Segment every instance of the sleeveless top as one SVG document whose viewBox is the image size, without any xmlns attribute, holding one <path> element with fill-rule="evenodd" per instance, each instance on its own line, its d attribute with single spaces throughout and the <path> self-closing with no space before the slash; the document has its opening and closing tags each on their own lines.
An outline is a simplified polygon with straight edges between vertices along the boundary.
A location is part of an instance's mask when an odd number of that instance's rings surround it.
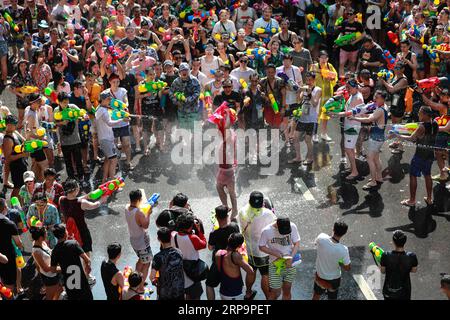
<svg viewBox="0 0 450 320">
<path fill-rule="evenodd" d="M 107 300 L 120 300 L 119 287 L 118 285 L 113 285 L 111 282 L 112 278 L 119 272 L 116 265 L 110 261 L 107 260 L 102 262 L 101 269 L 101 275 L 107 298 Z"/>
<path fill-rule="evenodd" d="M 281 32 L 279 33 L 278 38 L 280 45 L 280 47 L 286 46 L 287 47 L 292 47 L 292 35 L 291 31 L 288 31 L 288 36 L 287 40 L 283 40 L 281 37 Z"/>
<path fill-rule="evenodd" d="M 229 297 L 233 297 L 242 294 L 243 284 L 242 276 L 240 271 L 238 277 L 231 277 L 226 274 L 224 267 L 224 258 L 227 253 L 227 250 L 219 250 L 220 258 L 220 262 L 218 268 L 219 273 L 220 277 L 220 293 L 225 296 Z M 230 257 L 233 264 L 235 264 L 231 253 Z"/>
<path fill-rule="evenodd" d="M 50 265 L 51 259 L 51 254 L 52 250 L 49 248 L 48 247 L 45 249 L 39 246 L 33 245 L 32 252 L 33 253 L 37 253 L 41 255 L 43 257 L 42 258 L 46 264 Z M 37 263 L 36 266 L 39 272 L 40 273 L 45 276 L 51 278 L 56 277 L 57 275 L 57 273 L 49 272 L 42 271 L 41 268 L 37 266 Z"/>
<path fill-rule="evenodd" d="M 414 84 L 413 73 L 413 69 L 407 64 L 405 64 L 404 74 L 408 81 L 408 85 L 412 85 Z M 408 60 L 411 60 L 412 54 L 412 53 L 413 52 L 409 51 L 405 58 Z"/>
<path fill-rule="evenodd" d="M 404 103 L 407 87 L 404 88 L 391 94 L 392 100 L 392 106 L 394 106 L 399 109 L 404 108 L 405 102 Z M 401 77 L 392 82 L 392 86 L 394 86 L 403 79 L 408 79 L 404 76 Z M 397 102 L 393 100 L 398 99 L 399 99 Z"/>
<path fill-rule="evenodd" d="M 125 216 L 130 236 L 130 243 L 134 250 L 144 250 L 150 246 L 150 240 L 147 231 L 138 225 L 136 221 L 136 214 L 139 208 L 131 208 L 127 206 L 125 209 Z"/>
<path fill-rule="evenodd" d="M 19 170 L 23 169 L 23 167 L 27 168 L 27 163 L 26 158 L 22 157 L 9 163 L 9 167 L 11 171 L 15 170 Z M 15 146 L 23 144 L 22 143 L 22 142 L 14 133 L 13 136 L 9 135 L 10 134 L 5 134 L 3 140 L 7 138 L 11 139 L 13 142 L 12 152 L 11 155 L 15 155 L 19 154 L 14 151 Z"/>
<path fill-rule="evenodd" d="M 60 198 L 60 213 L 64 215 L 66 222 L 69 217 L 73 218 L 80 233 L 88 229 L 84 216 L 84 211 L 81 207 L 81 203 L 78 198 L 73 200 L 69 200 L 65 195 Z"/>
<path fill-rule="evenodd" d="M 374 122 L 373 121 L 372 126 L 370 129 L 370 134 L 369 132 L 370 138 L 371 140 L 380 141 L 385 141 L 385 130 L 388 118 L 388 113 L 384 107 L 385 106 L 381 107 L 379 107 L 383 110 L 384 114 L 384 123 L 383 128 L 380 128 L 376 122 Z"/>
<path fill-rule="evenodd" d="M 421 138 L 417 139 L 416 143 L 417 145 L 415 155 L 419 157 L 424 160 L 434 160 L 434 151 L 433 147 L 435 143 L 435 139 L 438 131 L 438 126 L 437 122 L 433 120 L 432 122 L 422 123 L 425 128 L 425 135 Z"/>
</svg>

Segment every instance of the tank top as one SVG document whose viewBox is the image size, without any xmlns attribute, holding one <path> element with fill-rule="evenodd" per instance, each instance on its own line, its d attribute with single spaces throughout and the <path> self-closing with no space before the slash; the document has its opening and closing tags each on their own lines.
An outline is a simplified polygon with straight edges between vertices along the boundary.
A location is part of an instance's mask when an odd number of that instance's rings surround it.
<svg viewBox="0 0 450 320">
<path fill-rule="evenodd" d="M 434 160 L 434 149 L 431 147 L 434 146 L 435 140 L 438 130 L 438 126 L 437 122 L 433 120 L 432 122 L 422 123 L 425 128 L 425 135 L 421 138 L 417 139 L 416 143 L 417 145 L 415 155 L 419 157 L 424 160 Z"/>
<path fill-rule="evenodd" d="M 373 126 L 371 127 L 369 135 L 371 140 L 380 141 L 385 141 L 385 130 L 388 118 L 388 113 L 384 107 L 385 106 L 380 107 L 380 109 L 382 109 L 384 113 L 384 123 L 383 128 L 380 128 L 376 122 L 373 122 L 372 124 Z"/>
<path fill-rule="evenodd" d="M 26 158 L 22 157 L 9 163 L 9 167 L 11 171 L 16 170 L 22 170 L 23 168 L 27 169 L 27 163 Z M 9 135 L 10 134 L 5 134 L 3 140 L 3 141 L 7 138 L 11 139 L 13 142 L 12 152 L 11 155 L 15 155 L 19 154 L 14 151 L 15 146 L 20 145 L 24 142 L 19 139 L 14 133 L 13 136 Z"/>
<path fill-rule="evenodd" d="M 211 92 L 211 96 L 214 96 L 216 92 L 219 93 L 222 89 L 222 84 L 219 84 L 219 87 L 216 86 L 215 82 L 212 82 L 210 86 Z"/>
<path fill-rule="evenodd" d="M 284 47 L 282 46 L 288 47 L 292 47 L 292 35 L 290 31 L 288 31 L 288 36 L 287 40 L 283 40 L 281 36 L 281 33 L 279 33 L 278 38 L 280 45 L 280 47 Z"/>
<path fill-rule="evenodd" d="M 51 254 L 52 250 L 51 249 L 47 247 L 45 248 L 38 246 L 34 245 L 32 249 L 32 253 L 36 253 L 41 255 L 44 262 L 45 263 L 49 265 L 50 265 L 51 259 Z M 39 268 L 36 263 L 37 268 L 41 274 L 42 274 L 47 277 L 52 278 L 56 276 L 57 276 L 57 274 L 52 272 L 46 272 Z"/>
<path fill-rule="evenodd" d="M 412 85 L 414 84 L 413 73 L 413 69 L 407 64 L 405 64 L 404 73 L 404 74 L 408 81 L 408 85 Z M 408 60 L 411 60 L 412 54 L 413 53 L 409 51 L 405 58 Z"/>
<path fill-rule="evenodd" d="M 392 105 L 397 107 L 398 108 L 403 108 L 405 103 L 405 101 L 404 103 L 407 87 L 404 88 L 396 92 L 392 94 L 391 93 L 392 99 Z M 394 86 L 403 79 L 408 79 L 404 76 L 403 76 L 393 81 L 392 86 Z M 394 101 L 395 99 L 399 99 L 398 101 Z"/>
<path fill-rule="evenodd" d="M 134 250 L 144 250 L 150 246 L 150 240 L 146 229 L 144 229 L 137 224 L 136 219 L 136 214 L 139 208 L 134 208 L 127 206 L 125 209 L 125 216 L 128 227 L 130 238 L 130 243 Z"/>
<path fill-rule="evenodd" d="M 227 253 L 227 250 L 219 250 L 220 258 L 220 265 L 219 269 L 220 279 L 220 293 L 225 296 L 229 297 L 233 297 L 242 294 L 243 282 L 241 273 L 236 277 L 231 277 L 226 274 L 224 267 L 224 258 Z M 233 264 L 234 264 L 232 253 L 230 257 Z"/>
<path fill-rule="evenodd" d="M 73 218 L 80 233 L 88 229 L 84 216 L 84 211 L 81 207 L 81 201 L 77 198 L 73 200 L 69 200 L 65 195 L 60 198 L 60 212 L 64 215 L 66 222 L 69 217 Z"/>
</svg>

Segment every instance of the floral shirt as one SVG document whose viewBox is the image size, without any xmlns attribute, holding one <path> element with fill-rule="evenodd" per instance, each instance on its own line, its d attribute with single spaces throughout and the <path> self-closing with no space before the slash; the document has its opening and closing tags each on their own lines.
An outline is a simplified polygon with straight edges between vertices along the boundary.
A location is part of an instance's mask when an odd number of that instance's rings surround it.
<svg viewBox="0 0 450 320">
<path fill-rule="evenodd" d="M 28 208 L 31 204 L 32 196 L 33 194 L 28 192 L 26 188 L 26 185 L 24 185 L 20 188 L 19 192 L 19 196 L 23 201 L 22 206 L 22 210 L 23 208 L 24 212 L 27 212 Z"/>
<path fill-rule="evenodd" d="M 36 78 L 32 79 L 34 80 L 36 85 L 41 91 L 45 89 L 48 84 L 48 80 L 52 78 L 52 74 L 51 69 L 49 65 L 44 63 L 41 67 L 39 71 L 38 69 L 36 73 Z M 32 64 L 30 67 L 30 74 L 33 75 L 36 64 Z"/>
<path fill-rule="evenodd" d="M 50 189 L 51 190 L 46 189 L 45 192 L 49 202 L 53 205 L 58 209 L 59 207 L 59 198 L 64 195 L 64 190 L 61 184 L 60 184 L 55 181 Z M 41 183 L 36 186 L 34 193 L 40 193 L 44 192 L 44 183 Z"/>
<path fill-rule="evenodd" d="M 198 102 L 200 95 L 200 82 L 194 77 L 191 74 L 187 80 L 188 81 L 184 81 L 179 77 L 175 79 L 170 88 L 169 94 L 171 99 L 173 103 L 177 104 L 178 102 L 175 96 L 175 92 L 181 92 L 185 94 L 186 100 L 182 104 L 182 106 L 177 110 L 187 113 L 198 112 Z"/>
<path fill-rule="evenodd" d="M 34 86 L 34 83 L 30 73 L 27 72 L 24 77 L 20 72 L 17 72 L 11 79 L 11 87 L 15 89 L 18 88 L 25 86 Z M 28 100 L 26 97 L 24 98 L 17 96 L 16 106 L 19 108 L 24 109 L 28 104 Z"/>
<path fill-rule="evenodd" d="M 32 204 L 28 210 L 27 217 L 27 221 L 34 216 L 42 222 L 45 227 L 49 227 L 61 223 L 60 215 L 56 207 L 52 204 L 48 204 L 46 209 L 43 214 L 39 214 L 36 205 Z M 47 228 L 47 235 L 49 246 L 53 249 L 57 243 L 57 240 L 52 231 L 52 228 Z"/>
</svg>

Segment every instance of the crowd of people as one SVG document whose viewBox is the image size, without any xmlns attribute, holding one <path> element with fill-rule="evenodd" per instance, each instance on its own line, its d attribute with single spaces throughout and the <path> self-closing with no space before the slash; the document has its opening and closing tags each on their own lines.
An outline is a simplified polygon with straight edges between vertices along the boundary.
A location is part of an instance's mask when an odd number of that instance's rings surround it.
<svg viewBox="0 0 450 320">
<path fill-rule="evenodd" d="M 57 0 L 9 0 L 2 3 L 0 22 L 0 92 L 6 89 L 16 97 L 16 106 L 0 106 L 3 193 L 0 205 L 0 282 L 19 295 L 23 292 L 20 269 L 16 265 L 15 255 L 24 247 L 18 235 L 29 228 L 33 241 L 32 256 L 42 282 L 41 291 L 49 299 L 58 299 L 63 292 L 70 299 L 92 298 L 90 288 L 96 281 L 90 270 L 92 239 L 83 214 L 106 203 L 106 196 L 90 202 L 82 190 L 90 187 L 89 178 L 93 167 L 102 166 L 102 183 L 116 179 L 119 161 L 125 171 L 134 171 L 136 154 L 169 153 L 174 145 L 172 134 L 176 128 L 191 130 L 200 122 L 205 129 L 215 124 L 224 138 L 223 147 L 236 141 L 225 133 L 236 129 L 249 130 L 278 129 L 286 147 L 276 152 L 296 155 L 288 161 L 289 165 L 310 167 L 314 161 L 314 143 L 341 142 L 341 164 L 349 165 L 343 183 L 356 183 L 361 180 L 356 160 L 367 162 L 371 174 L 363 190 L 377 190 L 396 173 L 382 170 L 380 153 L 387 140 L 392 154 L 402 154 L 405 148 L 416 148 L 410 163 L 410 196 L 401 202 L 403 206 L 416 207 L 417 177 L 425 176 L 426 205 L 433 206 L 433 179 L 445 184 L 449 179 L 450 112 L 449 108 L 450 44 L 449 1 L 413 0 L 337 1 L 222 0 L 181 2 L 169 0 Z M 221 299 L 254 299 L 255 271 L 260 270 L 262 291 L 267 299 L 290 299 L 291 285 L 295 277 L 295 258 L 300 250 L 297 227 L 286 217 L 277 217 L 264 206 L 262 193 L 252 193 L 248 206 L 239 212 L 237 207 L 234 171 L 238 163 L 221 159 L 215 184 L 222 205 L 216 208 L 217 229 L 206 239 L 202 223 L 191 213 L 185 194 L 175 196 L 169 209 L 162 212 L 157 220 L 161 251 L 153 257 L 147 232 L 151 216 L 140 210 L 143 199 L 139 190 L 132 191 L 125 214 L 132 246 L 140 259 L 131 273 L 119 272 L 116 266 L 121 254 L 121 244 L 115 243 L 107 247 L 109 259 L 102 264 L 102 278 L 108 299 L 146 299 L 146 278 L 156 285 L 159 299 L 199 299 L 203 291 L 201 281 L 206 280 L 207 299 L 215 299 L 214 287 L 220 286 Z M 327 292 L 330 299 L 336 299 L 342 268 L 350 269 L 348 249 L 338 242 L 348 229 L 342 222 L 336 222 L 332 236 L 320 234 L 316 241 L 318 254 L 314 284 L 314 299 Z M 380 265 L 382 272 L 407 273 L 408 277 L 387 277 L 384 294 L 387 299 L 410 299 L 409 272 L 415 272 L 417 265 L 416 255 L 403 251 L 406 235 L 396 231 L 394 238 L 396 259 L 386 254 Z M 68 280 L 74 265 L 82 270 L 82 290 L 61 285 L 60 273 Z M 207 247 L 213 252 L 211 265 L 185 261 L 200 261 L 198 251 Z M 331 138 L 327 132 L 331 121 L 339 122 L 341 136 Z M 66 181 L 60 184 L 55 163 L 63 158 Z M 435 159 L 440 173 L 432 177 L 431 169 Z M 17 199 L 20 204 L 9 206 L 5 199 Z M 152 134 L 156 141 L 154 149 L 149 142 Z M 301 142 L 306 144 L 306 154 L 302 155 Z M 241 270 L 245 270 L 245 293 Z M 245 243 L 247 254 L 240 249 Z"/>
</svg>

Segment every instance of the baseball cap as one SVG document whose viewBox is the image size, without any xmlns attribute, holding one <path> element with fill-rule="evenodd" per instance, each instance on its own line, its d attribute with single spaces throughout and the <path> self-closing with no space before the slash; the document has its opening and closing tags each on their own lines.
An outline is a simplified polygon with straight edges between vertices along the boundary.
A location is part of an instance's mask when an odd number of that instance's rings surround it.
<svg viewBox="0 0 450 320">
<path fill-rule="evenodd" d="M 25 173 L 24 171 L 23 178 L 25 183 L 27 182 L 34 181 L 35 179 L 35 175 L 33 171 L 26 171 Z"/>
<path fill-rule="evenodd" d="M 173 61 L 169 60 L 165 60 L 163 65 L 164 67 L 169 66 L 174 66 L 174 65 Z"/>
<path fill-rule="evenodd" d="M 264 197 L 262 193 L 258 191 L 253 191 L 250 195 L 249 203 L 252 208 L 259 209 L 263 207 L 264 199 Z"/>
<path fill-rule="evenodd" d="M 356 79 L 351 79 L 347 81 L 347 84 L 354 88 L 359 86 L 358 81 L 357 83 Z"/>
<path fill-rule="evenodd" d="M 105 90 L 106 91 L 101 92 L 100 97 L 100 101 L 108 99 L 108 98 L 112 98 L 112 96 L 110 92 Z"/>
<path fill-rule="evenodd" d="M 189 65 L 186 63 L 181 63 L 179 67 L 179 71 L 182 72 L 180 71 L 190 70 Z"/>
<path fill-rule="evenodd" d="M 292 230 L 291 227 L 290 219 L 286 216 L 281 216 L 283 217 L 278 217 L 276 222 L 277 224 L 278 231 L 281 235 L 285 235 L 290 234 Z"/>
</svg>

